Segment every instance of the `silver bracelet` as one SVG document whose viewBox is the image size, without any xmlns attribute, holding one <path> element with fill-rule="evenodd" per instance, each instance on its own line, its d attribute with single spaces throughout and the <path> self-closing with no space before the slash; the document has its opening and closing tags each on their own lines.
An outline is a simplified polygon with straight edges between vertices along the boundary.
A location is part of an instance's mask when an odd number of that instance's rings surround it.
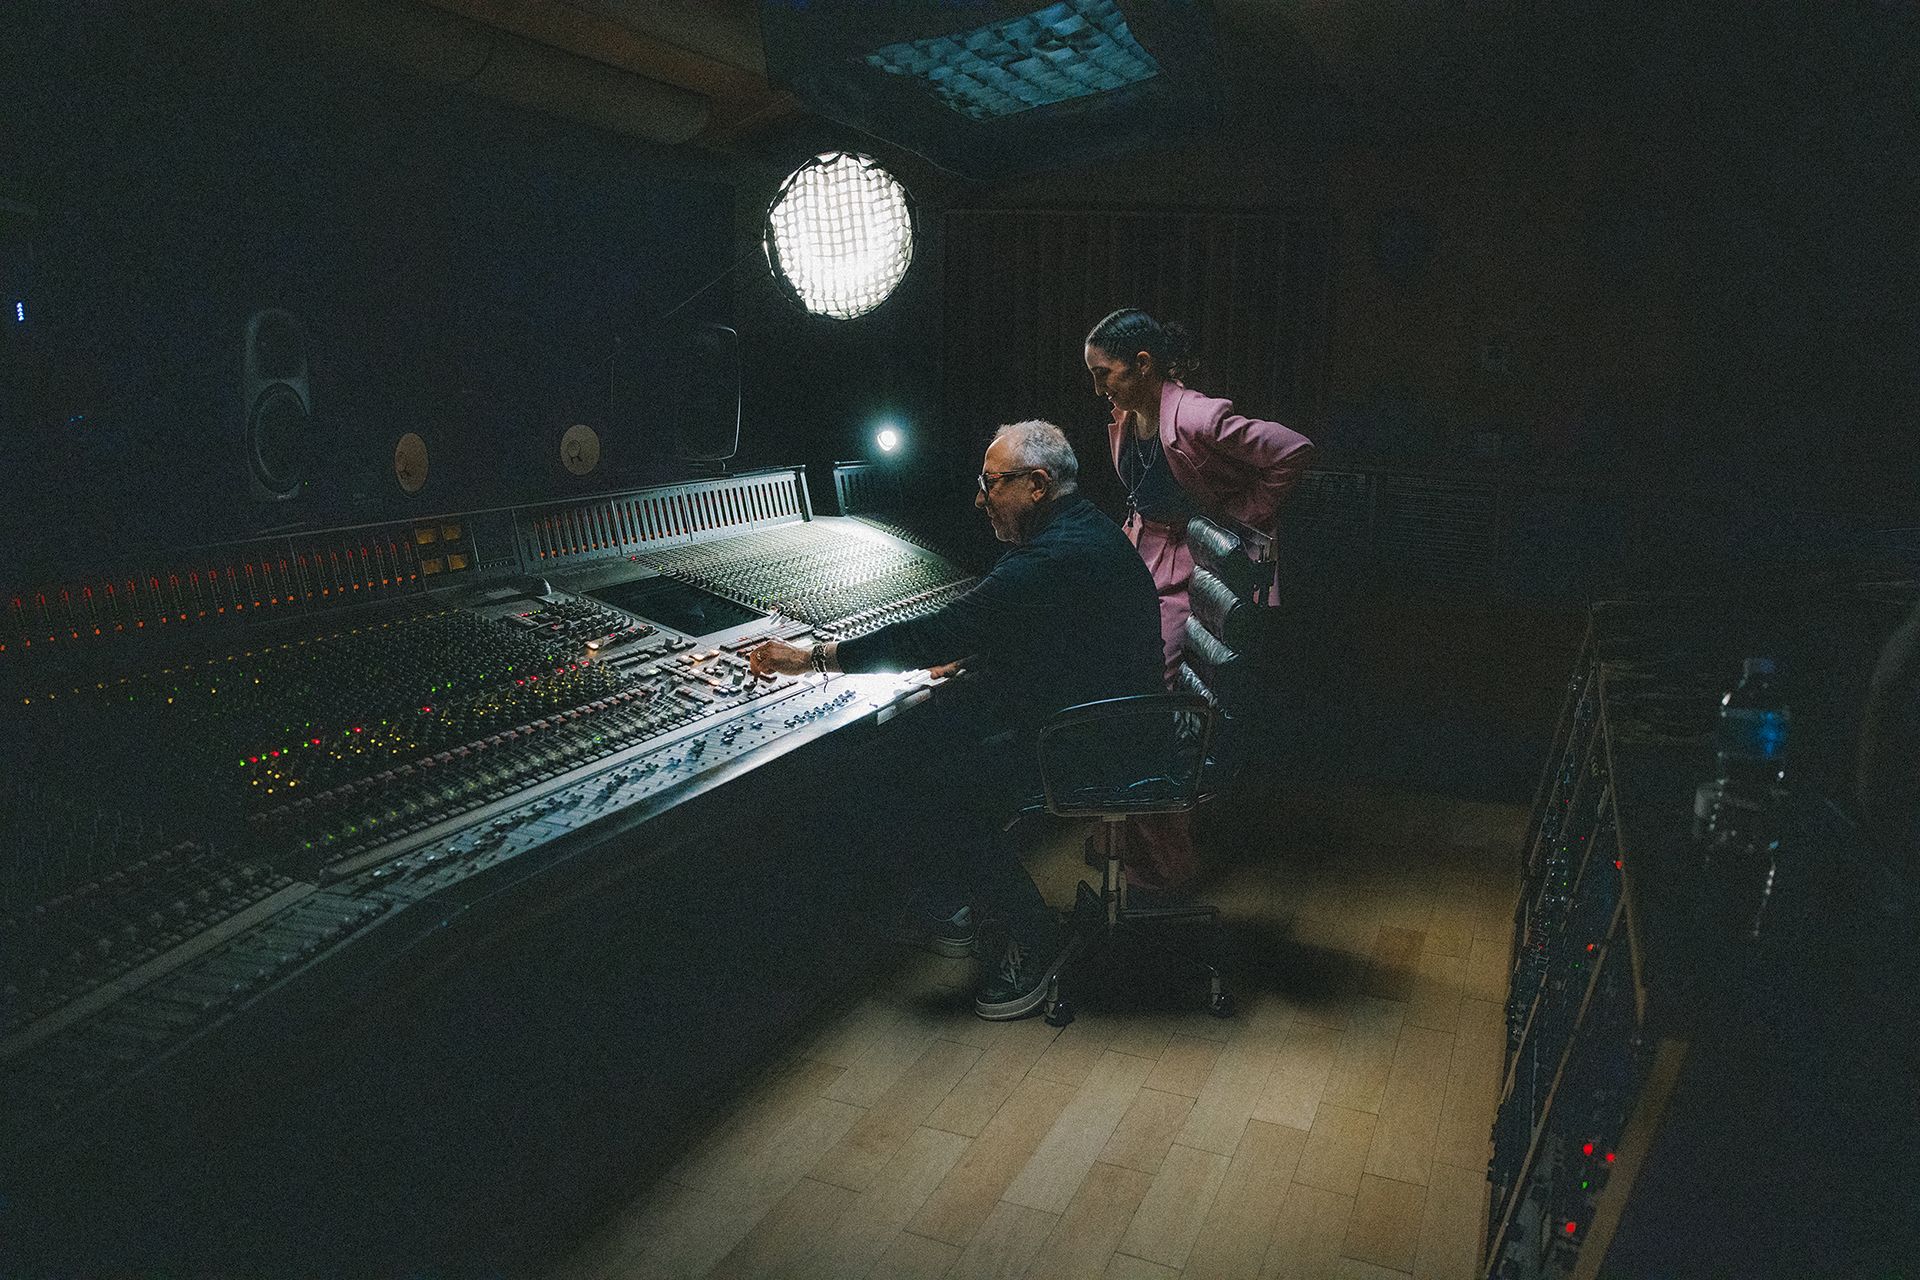
<svg viewBox="0 0 1920 1280">
<path fill-rule="evenodd" d="M 826 674 L 828 670 L 827 665 L 826 642 L 821 642 L 814 645 L 811 650 L 809 660 L 812 670 L 818 673 Z"/>
</svg>

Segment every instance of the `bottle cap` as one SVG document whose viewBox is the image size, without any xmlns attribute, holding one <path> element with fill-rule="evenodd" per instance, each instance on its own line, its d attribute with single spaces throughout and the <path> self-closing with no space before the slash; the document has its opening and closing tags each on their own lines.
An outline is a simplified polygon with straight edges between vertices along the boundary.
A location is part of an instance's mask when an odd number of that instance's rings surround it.
<svg viewBox="0 0 1920 1280">
<path fill-rule="evenodd" d="M 1750 657 L 1743 660 L 1743 676 L 1762 675 L 1773 675 L 1776 671 L 1776 665 L 1774 659 L 1767 657 Z"/>
</svg>

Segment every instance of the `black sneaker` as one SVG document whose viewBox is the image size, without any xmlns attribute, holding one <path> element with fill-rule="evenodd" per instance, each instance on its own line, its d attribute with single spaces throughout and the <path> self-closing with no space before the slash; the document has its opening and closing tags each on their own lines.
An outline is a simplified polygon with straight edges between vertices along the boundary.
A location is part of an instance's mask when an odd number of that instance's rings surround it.
<svg viewBox="0 0 1920 1280">
<path fill-rule="evenodd" d="M 931 913 L 910 909 L 903 913 L 896 934 L 898 940 L 950 958 L 965 958 L 975 954 L 977 932 L 970 906 L 963 906 L 948 916 L 937 916 Z"/>
<path fill-rule="evenodd" d="M 1030 1014 L 1044 1002 L 1049 985 L 1068 957 L 1068 947 L 1058 942 L 1046 953 L 1009 940 L 999 964 L 976 994 L 975 1009 L 977 1015 L 986 1020 L 1014 1020 Z"/>
</svg>

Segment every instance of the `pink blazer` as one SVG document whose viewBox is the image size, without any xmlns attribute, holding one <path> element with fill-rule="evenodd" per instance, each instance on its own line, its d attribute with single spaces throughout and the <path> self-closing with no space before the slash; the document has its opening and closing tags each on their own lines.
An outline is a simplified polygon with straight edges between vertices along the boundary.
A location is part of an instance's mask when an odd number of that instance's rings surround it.
<svg viewBox="0 0 1920 1280">
<path fill-rule="evenodd" d="M 1170 379 L 1163 387 L 1158 433 L 1170 470 L 1182 489 L 1210 514 L 1222 514 L 1269 533 L 1274 530 L 1280 501 L 1304 474 L 1313 446 L 1304 436 L 1280 424 L 1235 414 L 1231 401 L 1206 397 Z M 1124 414 L 1116 409 L 1110 425 L 1110 441 L 1114 464 L 1118 471 L 1126 427 Z"/>
</svg>

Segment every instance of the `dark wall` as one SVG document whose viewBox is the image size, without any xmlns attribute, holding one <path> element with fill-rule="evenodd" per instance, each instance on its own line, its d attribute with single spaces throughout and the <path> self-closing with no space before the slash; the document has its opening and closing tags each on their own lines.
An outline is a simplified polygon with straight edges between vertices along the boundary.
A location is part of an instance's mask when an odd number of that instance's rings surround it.
<svg viewBox="0 0 1920 1280">
<path fill-rule="evenodd" d="M 34 210 L 28 327 L 10 338 L 5 418 L 14 449 L 5 505 L 30 537 L 194 541 L 293 522 L 325 523 L 466 508 L 617 484 L 661 469 L 664 423 L 610 421 L 608 361 L 616 341 L 720 275 L 729 259 L 733 192 L 723 164 L 492 105 L 308 48 L 291 55 L 193 8 L 100 5 L 29 8 L 0 46 L 9 106 L 0 125 L 0 195 Z M 311 490 L 283 504 L 249 502 L 238 448 L 236 374 L 241 328 L 249 312 L 268 305 L 291 309 L 307 323 L 318 457 Z M 577 421 L 602 433 L 604 465 L 582 480 L 559 466 L 558 434 Z M 393 444 L 407 430 L 424 437 L 433 457 L 426 489 L 409 498 L 392 477 Z M 680 313 L 682 319 L 728 319 L 732 283 L 724 280 Z"/>
<path fill-rule="evenodd" d="M 1636 484 L 1739 491 L 1804 505 L 1902 504 L 1920 461 L 1913 411 L 1920 396 L 1920 251 L 1907 216 L 1920 198 L 1920 124 L 1910 93 L 1920 66 L 1920 9 L 1865 1 L 1839 4 L 1702 4 L 1646 10 L 1570 3 L 1425 11 L 1386 31 L 1302 12 L 1293 20 L 1333 24 L 1312 39 L 1339 54 L 1334 66 L 1304 58 L 1284 68 L 1286 83 L 1246 83 L 1254 57 L 1237 61 L 1233 121 L 1213 137 L 987 190 L 981 202 L 1011 208 L 1299 209 L 1325 216 L 1335 230 L 1324 418 L 1296 422 L 1326 448 L 1322 459 L 1632 477 Z M 1247 6 L 1235 40 L 1302 49 L 1312 43 Z"/>
</svg>

